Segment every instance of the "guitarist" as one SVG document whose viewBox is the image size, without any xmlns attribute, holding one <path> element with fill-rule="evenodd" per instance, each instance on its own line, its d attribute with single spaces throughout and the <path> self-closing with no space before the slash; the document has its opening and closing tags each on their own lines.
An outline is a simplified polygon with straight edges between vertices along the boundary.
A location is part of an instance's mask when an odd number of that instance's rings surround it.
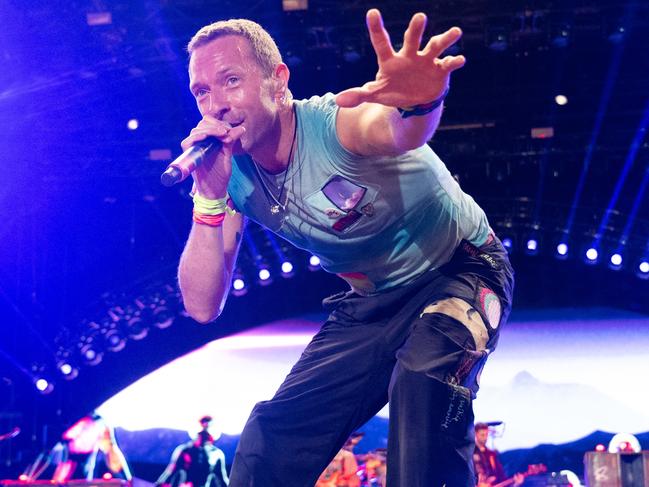
<svg viewBox="0 0 649 487">
<path fill-rule="evenodd" d="M 478 479 L 477 487 L 491 487 L 503 483 L 503 485 L 510 485 L 517 487 L 523 483 L 525 476 L 519 473 L 515 474 L 509 482 L 499 459 L 497 451 L 489 449 L 486 445 L 489 433 L 489 428 L 487 424 L 483 423 L 475 423 L 475 448 L 473 456 L 474 464 Z"/>
</svg>

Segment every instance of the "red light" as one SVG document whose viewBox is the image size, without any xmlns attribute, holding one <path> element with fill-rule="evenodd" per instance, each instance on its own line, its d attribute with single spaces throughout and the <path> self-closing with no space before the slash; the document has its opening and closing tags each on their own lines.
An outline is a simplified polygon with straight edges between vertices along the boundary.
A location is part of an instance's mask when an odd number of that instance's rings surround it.
<svg viewBox="0 0 649 487">
<path fill-rule="evenodd" d="M 606 450 L 606 448 L 603 444 L 599 444 L 595 446 L 595 451 L 600 452 L 602 452 Z"/>
<path fill-rule="evenodd" d="M 113 478 L 111 473 L 107 472 L 103 474 L 102 477 L 105 480 L 109 480 Z"/>
</svg>

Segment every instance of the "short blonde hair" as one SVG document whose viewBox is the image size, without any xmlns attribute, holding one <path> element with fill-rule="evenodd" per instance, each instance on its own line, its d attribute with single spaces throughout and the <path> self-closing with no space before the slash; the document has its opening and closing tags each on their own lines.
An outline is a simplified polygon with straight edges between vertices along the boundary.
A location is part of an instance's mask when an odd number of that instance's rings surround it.
<svg viewBox="0 0 649 487">
<path fill-rule="evenodd" d="M 265 75 L 272 76 L 276 66 L 282 62 L 282 58 L 279 50 L 275 42 L 266 30 L 257 23 L 246 19 L 229 19 L 231 20 L 218 21 L 203 27 L 194 35 L 188 44 L 187 49 L 190 57 L 196 48 L 206 44 L 217 38 L 229 35 L 235 35 L 247 39 L 254 55 L 259 65 L 262 69 Z"/>
</svg>

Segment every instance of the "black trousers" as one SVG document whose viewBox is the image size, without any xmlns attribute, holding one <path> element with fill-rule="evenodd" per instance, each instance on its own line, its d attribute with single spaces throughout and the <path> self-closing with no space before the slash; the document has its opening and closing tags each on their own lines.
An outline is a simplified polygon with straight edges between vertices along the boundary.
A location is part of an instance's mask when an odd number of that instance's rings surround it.
<svg viewBox="0 0 649 487">
<path fill-rule="evenodd" d="M 478 377 L 488 355 L 496 345 L 499 330 L 509 314 L 513 287 L 513 274 L 506 252 L 497 238 L 491 237 L 488 243 L 478 248 L 466 242 L 461 243 L 450 262 L 436 270 L 428 272 L 410 284 L 376 296 L 364 297 L 349 291 L 326 299 L 323 305 L 332 312 L 271 400 L 258 403 L 254 408 L 242 434 L 231 472 L 230 487 L 311 487 L 351 433 L 372 417 L 389 401 L 388 487 L 475 487 L 472 457 L 474 445 L 472 400 L 478 389 Z M 445 312 L 448 301 L 466 303 L 466 309 L 453 313 Z M 484 323 L 484 341 L 477 339 L 476 330 L 465 323 Z"/>
</svg>

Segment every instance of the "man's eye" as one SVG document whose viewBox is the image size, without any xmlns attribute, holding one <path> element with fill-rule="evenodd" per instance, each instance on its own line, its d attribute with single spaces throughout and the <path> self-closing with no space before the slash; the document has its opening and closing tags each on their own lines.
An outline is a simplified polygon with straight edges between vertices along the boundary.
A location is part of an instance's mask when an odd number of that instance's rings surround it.
<svg viewBox="0 0 649 487">
<path fill-rule="evenodd" d="M 230 86 L 238 84 L 240 80 L 239 78 L 235 76 L 230 76 L 232 77 L 228 77 L 226 81 L 226 84 Z"/>
<path fill-rule="evenodd" d="M 201 98 L 205 96 L 208 92 L 208 90 L 204 89 L 200 89 L 195 92 L 195 97 L 197 98 Z"/>
</svg>

